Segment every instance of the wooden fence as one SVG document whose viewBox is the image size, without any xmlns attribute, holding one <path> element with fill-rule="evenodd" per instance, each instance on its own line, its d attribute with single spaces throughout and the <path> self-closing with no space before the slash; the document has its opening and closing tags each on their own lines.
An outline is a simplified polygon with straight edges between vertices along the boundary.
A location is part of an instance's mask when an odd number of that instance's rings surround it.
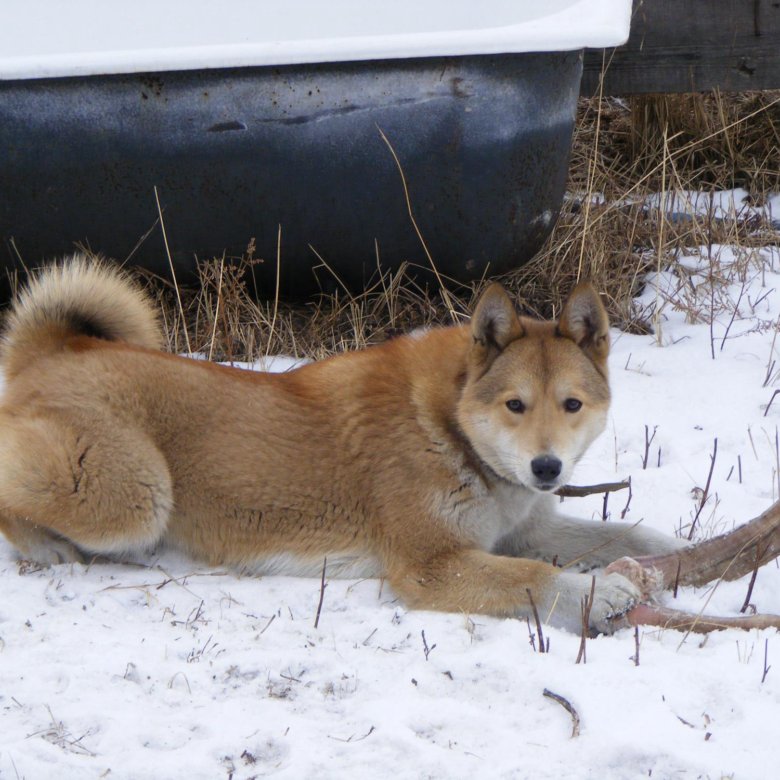
<svg viewBox="0 0 780 780">
<path fill-rule="evenodd" d="M 581 91 L 584 96 L 598 93 L 603 64 L 609 64 L 605 71 L 603 93 L 608 95 L 704 91 L 717 88 L 723 91 L 763 90 L 780 88 L 780 0 L 635 0 L 630 40 L 625 45 L 616 49 L 587 51 Z"/>
</svg>

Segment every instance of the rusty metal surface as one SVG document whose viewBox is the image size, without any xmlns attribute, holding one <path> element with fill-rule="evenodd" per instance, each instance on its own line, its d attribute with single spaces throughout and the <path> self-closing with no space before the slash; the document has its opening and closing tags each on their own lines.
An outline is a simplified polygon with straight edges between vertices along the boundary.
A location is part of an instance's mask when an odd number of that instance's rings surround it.
<svg viewBox="0 0 780 780">
<path fill-rule="evenodd" d="M 378 128 L 386 134 L 403 165 L 416 218 L 441 273 L 466 280 L 520 265 L 537 251 L 556 219 L 563 192 L 581 68 L 581 53 L 572 52 L 238 69 L 124 76 L 0 82 L 0 220 L 6 265 L 16 263 L 16 248 L 28 266 L 70 250 L 77 241 L 121 260 L 127 257 L 164 275 L 168 265 L 157 220 L 154 186 L 158 189 L 175 264 L 184 275 L 193 269 L 195 257 L 239 255 L 253 237 L 265 264 L 257 271 L 262 293 L 274 289 L 278 225 L 282 227 L 282 290 L 296 296 L 336 284 L 329 273 L 311 271 L 318 262 L 311 244 L 346 284 L 359 289 L 376 270 L 375 239 L 383 267 L 394 268 L 404 261 L 428 265 L 408 215 L 399 172 Z"/>
</svg>

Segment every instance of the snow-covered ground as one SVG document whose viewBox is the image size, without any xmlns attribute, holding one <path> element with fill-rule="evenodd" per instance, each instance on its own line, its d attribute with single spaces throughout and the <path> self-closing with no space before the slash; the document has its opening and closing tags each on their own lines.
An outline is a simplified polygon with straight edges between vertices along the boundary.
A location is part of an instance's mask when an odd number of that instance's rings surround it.
<svg viewBox="0 0 780 780">
<path fill-rule="evenodd" d="M 320 593 L 320 581 L 275 577 L 255 579 L 208 569 L 168 553 L 142 565 L 69 565 L 43 569 L 18 561 L 12 548 L 0 539 L 0 778 L 249 778 L 270 775 L 287 778 L 709 778 L 776 779 L 780 762 L 780 636 L 774 631 L 725 631 L 706 638 L 653 629 L 641 630 L 638 665 L 633 631 L 587 641 L 587 664 L 574 665 L 581 638 L 548 628 L 549 654 L 534 652 L 525 621 L 407 611 L 379 581 L 328 581 L 318 628 L 314 627 Z M 713 252 L 692 253 L 653 279 L 638 305 L 659 309 L 660 333 L 638 337 L 615 332 L 611 367 L 615 399 L 610 424 L 577 471 L 576 484 L 632 478 L 633 492 L 625 520 L 644 522 L 667 533 L 687 532 L 709 473 L 715 438 L 717 453 L 699 535 L 724 531 L 761 513 L 780 495 L 780 397 L 769 407 L 780 373 L 780 253 L 776 247 L 756 251 L 714 246 Z M 679 592 L 677 607 L 736 615 L 746 596 L 745 580 Z M 780 571 L 774 562 L 760 571 L 751 601 L 760 612 L 780 612 Z M 602 496 L 566 500 L 567 512 L 601 517 Z M 571 739 L 571 718 L 561 705 L 542 695 L 545 687 L 569 700 L 581 716 L 581 734 Z M 629 496 L 621 491 L 608 499 L 609 523 L 619 519 Z M 707 280 L 717 270 L 714 292 Z"/>
</svg>

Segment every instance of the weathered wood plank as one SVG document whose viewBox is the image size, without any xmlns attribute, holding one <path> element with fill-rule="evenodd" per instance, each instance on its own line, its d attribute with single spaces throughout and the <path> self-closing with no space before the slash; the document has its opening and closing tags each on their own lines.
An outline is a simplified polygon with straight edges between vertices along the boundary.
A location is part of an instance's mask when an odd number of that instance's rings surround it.
<svg viewBox="0 0 780 780">
<path fill-rule="evenodd" d="M 626 45 L 614 50 L 586 52 L 581 94 L 590 95 L 598 93 L 603 55 L 610 63 L 605 75 L 604 94 L 618 94 L 703 91 L 718 88 L 723 91 L 737 91 L 780 88 L 780 0 L 634 0 L 634 12 L 630 38 Z"/>
</svg>

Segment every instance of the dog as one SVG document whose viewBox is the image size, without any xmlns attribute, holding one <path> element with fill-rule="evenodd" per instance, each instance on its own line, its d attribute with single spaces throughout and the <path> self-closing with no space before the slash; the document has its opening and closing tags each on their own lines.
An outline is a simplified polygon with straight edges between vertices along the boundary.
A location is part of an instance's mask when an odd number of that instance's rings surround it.
<svg viewBox="0 0 780 780">
<path fill-rule="evenodd" d="M 607 367 L 609 327 L 605 309 L 590 284 L 576 286 L 556 322 L 519 318 L 505 289 L 494 283 L 481 295 L 469 324 L 415 332 L 376 346 L 311 363 L 282 374 L 248 371 L 165 353 L 154 303 L 129 275 L 110 263 L 76 255 L 35 275 L 11 306 L 0 352 L 6 384 L 0 412 L 0 530 L 25 558 L 48 564 L 130 554 L 169 545 L 211 565 L 227 565 L 257 574 L 319 576 L 326 558 L 328 576 L 385 578 L 397 596 L 411 608 L 524 617 L 536 609 L 543 620 L 573 632 L 581 630 L 583 598 L 591 593 L 591 574 L 620 557 L 673 552 L 684 543 L 640 526 L 573 519 L 558 515 L 556 490 L 567 482 L 577 461 L 604 428 L 610 400 Z M 610 632 L 643 596 L 636 584 L 620 574 L 597 571 L 589 618 L 591 632 Z"/>
</svg>

